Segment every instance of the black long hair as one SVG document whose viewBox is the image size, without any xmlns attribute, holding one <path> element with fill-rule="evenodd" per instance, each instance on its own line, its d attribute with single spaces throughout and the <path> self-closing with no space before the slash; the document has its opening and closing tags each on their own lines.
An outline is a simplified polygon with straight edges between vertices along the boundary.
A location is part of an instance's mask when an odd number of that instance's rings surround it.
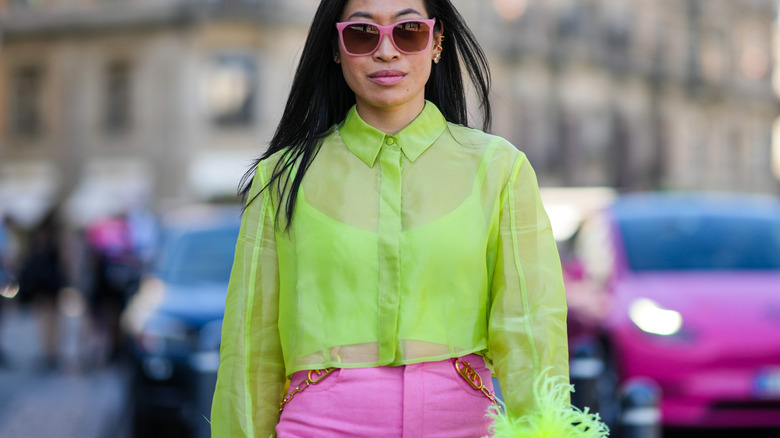
<svg viewBox="0 0 780 438">
<path fill-rule="evenodd" d="M 335 24 L 343 12 L 348 0 L 322 0 L 316 12 L 294 77 L 289 96 L 278 127 L 265 153 L 255 161 L 242 178 L 239 187 L 239 193 L 246 202 L 259 163 L 278 152 L 283 150 L 265 187 L 275 186 L 280 204 L 284 206 L 287 230 L 291 223 L 299 189 L 305 173 L 316 155 L 321 140 L 333 125 L 341 121 L 356 101 L 354 94 L 345 81 L 340 65 L 333 61 L 334 45 L 337 37 Z M 437 19 L 437 30 L 444 27 L 443 55 L 439 64 L 435 65 L 425 88 L 425 98 L 437 106 L 447 121 L 468 127 L 468 113 L 461 64 L 465 66 L 475 90 L 483 116 L 483 130 L 488 131 L 491 125 L 491 108 L 489 100 L 490 76 L 487 58 L 463 18 L 449 0 L 423 0 L 428 15 Z M 276 209 L 277 222 L 282 208 Z"/>
</svg>

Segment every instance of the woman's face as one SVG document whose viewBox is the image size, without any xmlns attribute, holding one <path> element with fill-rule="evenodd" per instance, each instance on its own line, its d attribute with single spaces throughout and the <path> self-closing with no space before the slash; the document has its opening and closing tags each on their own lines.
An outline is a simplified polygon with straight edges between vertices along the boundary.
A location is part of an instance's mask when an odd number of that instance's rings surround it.
<svg viewBox="0 0 780 438">
<path fill-rule="evenodd" d="M 433 58 L 438 50 L 435 42 L 438 34 L 434 34 L 434 39 L 423 52 L 409 54 L 401 53 L 392 43 L 389 35 L 383 36 L 376 51 L 367 55 L 355 56 L 346 53 L 342 45 L 338 43 L 338 59 L 341 64 L 345 80 L 355 94 L 359 112 L 374 111 L 408 110 L 416 115 L 424 105 L 424 89 L 431 72 Z M 429 19 L 422 0 L 349 0 L 339 20 L 370 22 L 382 25 L 391 25 L 402 20 Z"/>
</svg>

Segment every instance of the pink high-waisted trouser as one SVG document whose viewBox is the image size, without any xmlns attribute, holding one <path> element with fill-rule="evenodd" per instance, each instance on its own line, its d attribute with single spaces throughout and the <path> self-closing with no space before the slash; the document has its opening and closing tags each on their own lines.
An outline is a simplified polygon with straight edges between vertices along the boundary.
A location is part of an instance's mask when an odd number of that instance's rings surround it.
<svg viewBox="0 0 780 438">
<path fill-rule="evenodd" d="M 381 367 L 346 369 L 337 369 L 318 384 L 310 386 L 296 395 L 285 406 L 276 429 L 278 438 L 342 438 L 346 437 L 411 438 L 478 438 L 487 436 L 491 420 L 485 416 L 491 401 L 481 392 L 475 389 L 456 371 L 451 359 L 441 361 L 413 364 L 395 367 Z M 462 358 L 480 375 L 484 385 L 493 390 L 491 375 L 480 355 L 470 354 Z M 290 388 L 294 388 L 306 378 L 307 370 L 293 373 Z"/>
</svg>

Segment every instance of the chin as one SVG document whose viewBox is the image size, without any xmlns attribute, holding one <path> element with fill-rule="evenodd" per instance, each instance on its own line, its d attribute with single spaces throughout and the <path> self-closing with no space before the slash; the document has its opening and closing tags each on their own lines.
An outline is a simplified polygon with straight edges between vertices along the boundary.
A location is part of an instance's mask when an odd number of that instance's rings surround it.
<svg viewBox="0 0 780 438">
<path fill-rule="evenodd" d="M 372 107 L 384 109 L 406 105 L 415 101 L 415 96 L 409 95 L 401 95 L 401 93 L 406 90 L 401 86 L 388 88 L 379 93 L 373 93 L 357 100 Z"/>
</svg>

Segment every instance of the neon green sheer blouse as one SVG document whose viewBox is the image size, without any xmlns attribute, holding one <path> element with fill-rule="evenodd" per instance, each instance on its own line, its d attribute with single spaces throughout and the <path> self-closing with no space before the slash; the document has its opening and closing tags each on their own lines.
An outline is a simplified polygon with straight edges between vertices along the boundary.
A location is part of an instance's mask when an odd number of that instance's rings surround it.
<svg viewBox="0 0 780 438">
<path fill-rule="evenodd" d="M 504 139 L 447 122 L 434 104 L 427 102 L 421 114 L 397 135 L 386 135 L 363 121 L 354 107 L 325 137 L 321 148 L 303 180 L 289 234 L 273 224 L 278 204 L 274 189 L 263 191 L 278 156 L 259 163 L 249 199 L 259 195 L 248 207 L 243 218 L 226 303 L 218 378 L 212 409 L 212 432 L 215 437 L 267 437 L 273 434 L 286 376 L 303 369 L 392 366 L 457 357 L 476 352 L 484 356 L 497 376 L 510 414 L 519 415 L 533 408 L 532 381 L 543 371 L 568 377 L 565 298 L 558 255 L 547 216 L 541 204 L 535 175 L 526 157 Z"/>
</svg>

